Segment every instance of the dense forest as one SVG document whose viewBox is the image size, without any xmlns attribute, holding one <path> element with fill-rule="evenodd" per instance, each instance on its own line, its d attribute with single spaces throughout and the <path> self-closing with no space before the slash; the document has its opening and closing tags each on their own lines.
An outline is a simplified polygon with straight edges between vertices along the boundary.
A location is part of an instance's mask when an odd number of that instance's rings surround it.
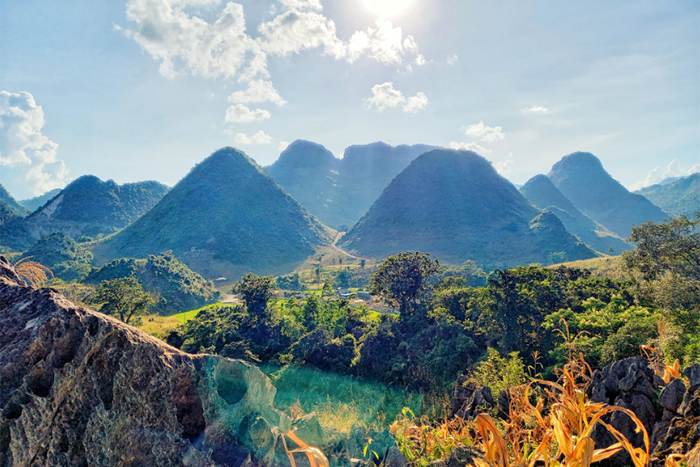
<svg viewBox="0 0 700 467">
<path fill-rule="evenodd" d="M 438 261 L 421 252 L 406 252 L 386 258 L 371 278 L 370 292 L 389 302 L 396 312 L 379 315 L 337 296 L 328 283 L 320 295 L 310 294 L 304 299 L 273 300 L 274 278 L 247 274 L 235 287 L 244 300 L 244 305 L 222 305 L 209 308 L 167 336 L 167 342 L 190 353 L 209 353 L 267 363 L 306 365 L 424 391 L 445 390 L 463 373 L 488 357 L 492 349 L 505 358 L 513 358 L 551 378 L 554 368 L 564 366 L 571 352 L 581 353 L 594 368 L 600 368 L 613 361 L 640 354 L 640 344 L 661 348 L 669 361 L 678 359 L 683 367 L 700 359 L 700 234 L 696 233 L 700 221 L 680 217 L 665 223 L 648 223 L 634 229 L 631 237 L 638 247 L 623 255 L 627 271 L 624 278 L 599 277 L 584 269 L 531 266 L 492 271 L 485 280 L 477 275 L 444 274 Z"/>
</svg>

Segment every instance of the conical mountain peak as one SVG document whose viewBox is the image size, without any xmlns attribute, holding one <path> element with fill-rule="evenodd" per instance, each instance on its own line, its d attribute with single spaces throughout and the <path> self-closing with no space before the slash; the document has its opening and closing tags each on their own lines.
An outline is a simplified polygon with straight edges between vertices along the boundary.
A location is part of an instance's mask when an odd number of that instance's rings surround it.
<svg viewBox="0 0 700 467">
<path fill-rule="evenodd" d="M 429 252 L 446 262 L 459 263 L 471 259 L 488 268 L 540 262 L 547 263 L 550 254 L 563 252 L 569 260 L 592 257 L 595 253 L 566 232 L 558 220 L 545 216 L 531 226 L 531 221 L 542 213 L 526 200 L 511 183 L 497 173 L 490 162 L 473 152 L 438 149 L 421 155 L 393 180 L 363 218 L 350 230 L 343 240 L 344 247 L 366 256 L 381 257 L 407 250 L 417 250 Z"/>
<path fill-rule="evenodd" d="M 156 206 L 134 223 L 96 248 L 96 257 L 103 260 L 124 256 L 141 257 L 169 250 L 194 270 L 209 278 L 225 277 L 235 279 L 246 272 L 267 273 L 281 273 L 290 271 L 314 252 L 315 247 L 330 243 L 330 231 L 296 201 L 259 166 L 242 151 L 228 147 L 217 151 L 195 166 Z"/>
<path fill-rule="evenodd" d="M 631 193 L 607 172 L 598 158 L 589 153 L 577 152 L 564 157 L 554 165 L 548 176 L 557 188 L 581 211 L 613 232 L 623 237 L 629 236 L 632 227 L 651 220 L 657 222 L 662 221 L 667 216 L 661 209 L 654 205 L 645 198 Z"/>
</svg>

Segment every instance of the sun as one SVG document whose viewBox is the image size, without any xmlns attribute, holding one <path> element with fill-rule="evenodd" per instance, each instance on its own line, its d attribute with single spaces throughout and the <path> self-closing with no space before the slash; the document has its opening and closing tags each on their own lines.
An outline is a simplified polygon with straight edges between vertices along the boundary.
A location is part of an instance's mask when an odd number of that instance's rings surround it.
<svg viewBox="0 0 700 467">
<path fill-rule="evenodd" d="M 401 14 L 416 1 L 414 0 L 362 0 L 364 7 L 372 13 L 382 18 L 388 18 L 397 16 Z"/>
</svg>

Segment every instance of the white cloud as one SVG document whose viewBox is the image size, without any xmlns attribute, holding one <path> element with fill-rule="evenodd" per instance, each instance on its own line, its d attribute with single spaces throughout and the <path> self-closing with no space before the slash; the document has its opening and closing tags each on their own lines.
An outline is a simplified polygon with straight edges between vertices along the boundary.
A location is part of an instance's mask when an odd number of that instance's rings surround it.
<svg viewBox="0 0 700 467">
<path fill-rule="evenodd" d="M 513 162 L 513 153 L 510 153 L 507 158 L 507 159 L 503 161 L 499 161 L 494 164 L 493 165 L 496 170 L 500 175 L 504 176 L 510 172 Z"/>
<path fill-rule="evenodd" d="M 265 52 L 276 55 L 284 56 L 300 52 L 305 49 L 323 47 L 324 54 L 330 55 L 338 59 L 343 58 L 345 54 L 345 45 L 336 35 L 335 23 L 321 14 L 307 11 L 290 10 L 279 15 L 270 21 L 259 25 L 258 29 L 262 36 L 261 47 Z"/>
<path fill-rule="evenodd" d="M 384 19 L 377 19 L 375 22 L 376 28 L 369 28 L 365 31 L 356 31 L 351 37 L 345 48 L 344 58 L 351 63 L 365 54 L 370 57 L 384 64 L 398 64 L 402 62 L 405 55 L 415 55 L 414 62 L 419 66 L 425 64 L 425 58 L 418 51 L 417 43 L 411 34 L 404 37 L 401 27 L 393 27 L 392 23 Z"/>
<path fill-rule="evenodd" d="M 319 0 L 279 0 L 286 8 L 291 9 L 307 9 L 312 10 L 321 11 L 323 8 Z"/>
<path fill-rule="evenodd" d="M 450 149 L 463 150 L 467 150 L 475 152 L 481 154 L 487 154 L 493 151 L 482 146 L 477 143 L 473 142 L 458 142 L 452 141 L 449 145 Z"/>
<path fill-rule="evenodd" d="M 687 169 L 683 168 L 676 158 L 669 163 L 667 167 L 657 167 L 650 171 L 645 180 L 636 182 L 632 185 L 631 190 L 636 190 L 662 182 L 665 179 L 671 177 L 682 177 L 694 174 L 700 172 L 700 164 L 696 164 Z"/>
<path fill-rule="evenodd" d="M 136 23 L 133 29 L 116 28 L 135 41 L 145 51 L 160 63 L 159 73 L 168 78 L 173 78 L 181 71 L 204 77 L 234 77 L 249 61 L 248 55 L 259 56 L 262 52 L 254 40 L 245 33 L 245 19 L 242 5 L 231 2 L 227 3 L 223 10 L 212 23 L 185 11 L 185 7 L 215 5 L 219 0 L 172 0 L 128 0 L 126 11 L 127 20 Z M 258 63 L 253 75 L 267 77 L 267 69 Z"/>
<path fill-rule="evenodd" d="M 283 151 L 288 147 L 290 143 L 287 141 L 280 141 L 278 146 L 278 150 L 281 151 Z"/>
<path fill-rule="evenodd" d="M 479 139 L 483 142 L 493 142 L 503 140 L 505 136 L 500 126 L 496 127 L 491 127 L 484 125 L 483 120 L 478 123 L 466 127 L 462 127 L 461 131 L 468 136 L 471 136 Z"/>
<path fill-rule="evenodd" d="M 429 103 L 427 96 L 423 92 L 419 92 L 414 96 L 410 96 L 406 99 L 406 103 L 403 107 L 403 111 L 407 113 L 416 113 L 420 111 L 425 109 Z"/>
<path fill-rule="evenodd" d="M 269 111 L 262 109 L 251 110 L 246 106 L 242 104 L 237 104 L 229 107 L 226 112 L 225 118 L 225 122 L 230 123 L 246 123 L 268 119 L 272 116 Z"/>
<path fill-rule="evenodd" d="M 182 73 L 209 78 L 236 79 L 240 82 L 250 83 L 248 90 L 236 91 L 230 98 L 232 103 L 272 102 L 281 105 L 285 102 L 269 80 L 268 62 L 269 56 L 289 56 L 307 49 L 320 48 L 323 54 L 351 63 L 362 57 L 368 57 L 385 64 L 400 64 L 406 61 L 419 66 L 427 63 L 412 35 L 404 35 L 401 28 L 384 19 L 376 19 L 375 26 L 354 33 L 348 42 L 338 39 L 335 23 L 321 13 L 322 7 L 320 0 L 279 0 L 284 9 L 271 20 L 258 24 L 259 37 L 254 38 L 246 33 L 246 24 L 243 6 L 237 3 L 227 2 L 220 11 L 221 0 L 127 0 L 126 16 L 131 26 L 124 28 L 114 25 L 116 29 L 133 40 L 160 65 L 159 70 L 162 76 L 171 79 Z M 243 110 L 234 105 L 227 110 L 226 121 L 232 121 L 231 116 Z M 269 118 L 268 111 L 257 111 L 251 121 Z M 409 111 L 416 109 L 415 105 L 408 107 Z"/>
<path fill-rule="evenodd" d="M 364 107 L 368 109 L 375 108 L 378 112 L 382 112 L 388 108 L 395 108 L 401 105 L 404 113 L 416 113 L 421 110 L 425 109 L 429 102 L 428 98 L 422 91 L 413 96 L 405 97 L 401 91 L 393 88 L 393 82 L 384 82 L 386 83 L 376 85 L 372 87 L 372 97 L 363 100 Z"/>
<path fill-rule="evenodd" d="M 243 104 L 271 102 L 279 106 L 286 104 L 286 102 L 279 94 L 270 81 L 257 80 L 249 83 L 248 89 L 234 92 L 228 99 L 230 103 L 239 103 Z"/>
<path fill-rule="evenodd" d="M 525 114 L 545 114 L 549 112 L 549 109 L 543 106 L 537 105 L 532 105 L 534 106 L 527 107 L 523 109 L 522 108 L 522 113 Z"/>
<path fill-rule="evenodd" d="M 12 93 L 0 90 L 0 174 L 9 188 L 19 195 L 38 195 L 55 188 L 63 188 L 68 172 L 63 161 L 57 158 L 58 145 L 42 133 L 44 122 L 44 113 L 42 107 L 37 105 L 32 95 L 26 92 Z"/>
<path fill-rule="evenodd" d="M 273 138 L 262 130 L 249 137 L 246 133 L 237 133 L 235 137 L 235 142 L 239 144 L 250 145 L 263 145 L 272 144 Z"/>
<path fill-rule="evenodd" d="M 446 61 L 449 66 L 453 66 L 457 63 L 458 59 L 458 55 L 457 54 L 453 54 L 449 56 L 448 56 L 446 60 Z"/>
</svg>

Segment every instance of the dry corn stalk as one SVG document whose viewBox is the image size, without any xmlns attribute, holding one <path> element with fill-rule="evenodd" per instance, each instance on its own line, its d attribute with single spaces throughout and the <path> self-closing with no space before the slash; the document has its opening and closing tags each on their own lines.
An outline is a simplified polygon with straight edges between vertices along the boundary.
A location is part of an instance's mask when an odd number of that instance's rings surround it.
<svg viewBox="0 0 700 467">
<path fill-rule="evenodd" d="M 518 465 L 528 465 L 533 467 L 540 461 L 548 467 L 585 467 L 608 458 L 624 450 L 629 454 L 635 467 L 646 467 L 649 460 L 649 437 L 642 423 L 634 413 L 624 408 L 589 401 L 585 392 L 586 383 L 589 379 L 590 369 L 581 356 L 579 360 L 573 359 L 562 368 L 557 382 L 536 380 L 525 386 L 525 392 L 511 391 L 510 422 L 506 423 L 511 452 L 504 451 L 506 444 L 493 422 L 487 414 L 480 414 L 477 418 L 478 437 L 486 458 L 496 467 L 509 467 L 509 457 Z M 634 421 L 637 433 L 642 432 L 644 436 L 644 449 L 635 447 L 615 428 L 603 420 L 603 417 L 614 412 L 623 412 Z M 604 426 L 618 442 L 604 449 L 595 449 L 595 444 L 591 436 L 596 425 Z M 548 412 L 543 414 L 544 400 L 540 397 L 534 407 L 530 401 L 531 391 L 535 383 L 542 387 L 550 403 Z M 534 421 L 530 429 L 525 426 L 534 415 Z"/>
<path fill-rule="evenodd" d="M 291 467 L 296 467 L 296 463 L 294 457 L 294 453 L 305 453 L 308 459 L 311 467 L 329 467 L 329 461 L 319 448 L 309 446 L 300 439 L 294 432 L 290 430 L 285 434 L 300 447 L 289 451 L 284 435 L 282 438 L 285 450 L 290 460 Z"/>
<path fill-rule="evenodd" d="M 33 256 L 28 256 L 30 257 L 23 258 L 14 263 L 13 268 L 14 266 L 15 272 L 24 280 L 25 285 L 38 288 L 49 280 L 49 275 L 53 280 L 54 276 L 51 270 L 47 267 L 35 261 L 29 261 Z"/>
</svg>

